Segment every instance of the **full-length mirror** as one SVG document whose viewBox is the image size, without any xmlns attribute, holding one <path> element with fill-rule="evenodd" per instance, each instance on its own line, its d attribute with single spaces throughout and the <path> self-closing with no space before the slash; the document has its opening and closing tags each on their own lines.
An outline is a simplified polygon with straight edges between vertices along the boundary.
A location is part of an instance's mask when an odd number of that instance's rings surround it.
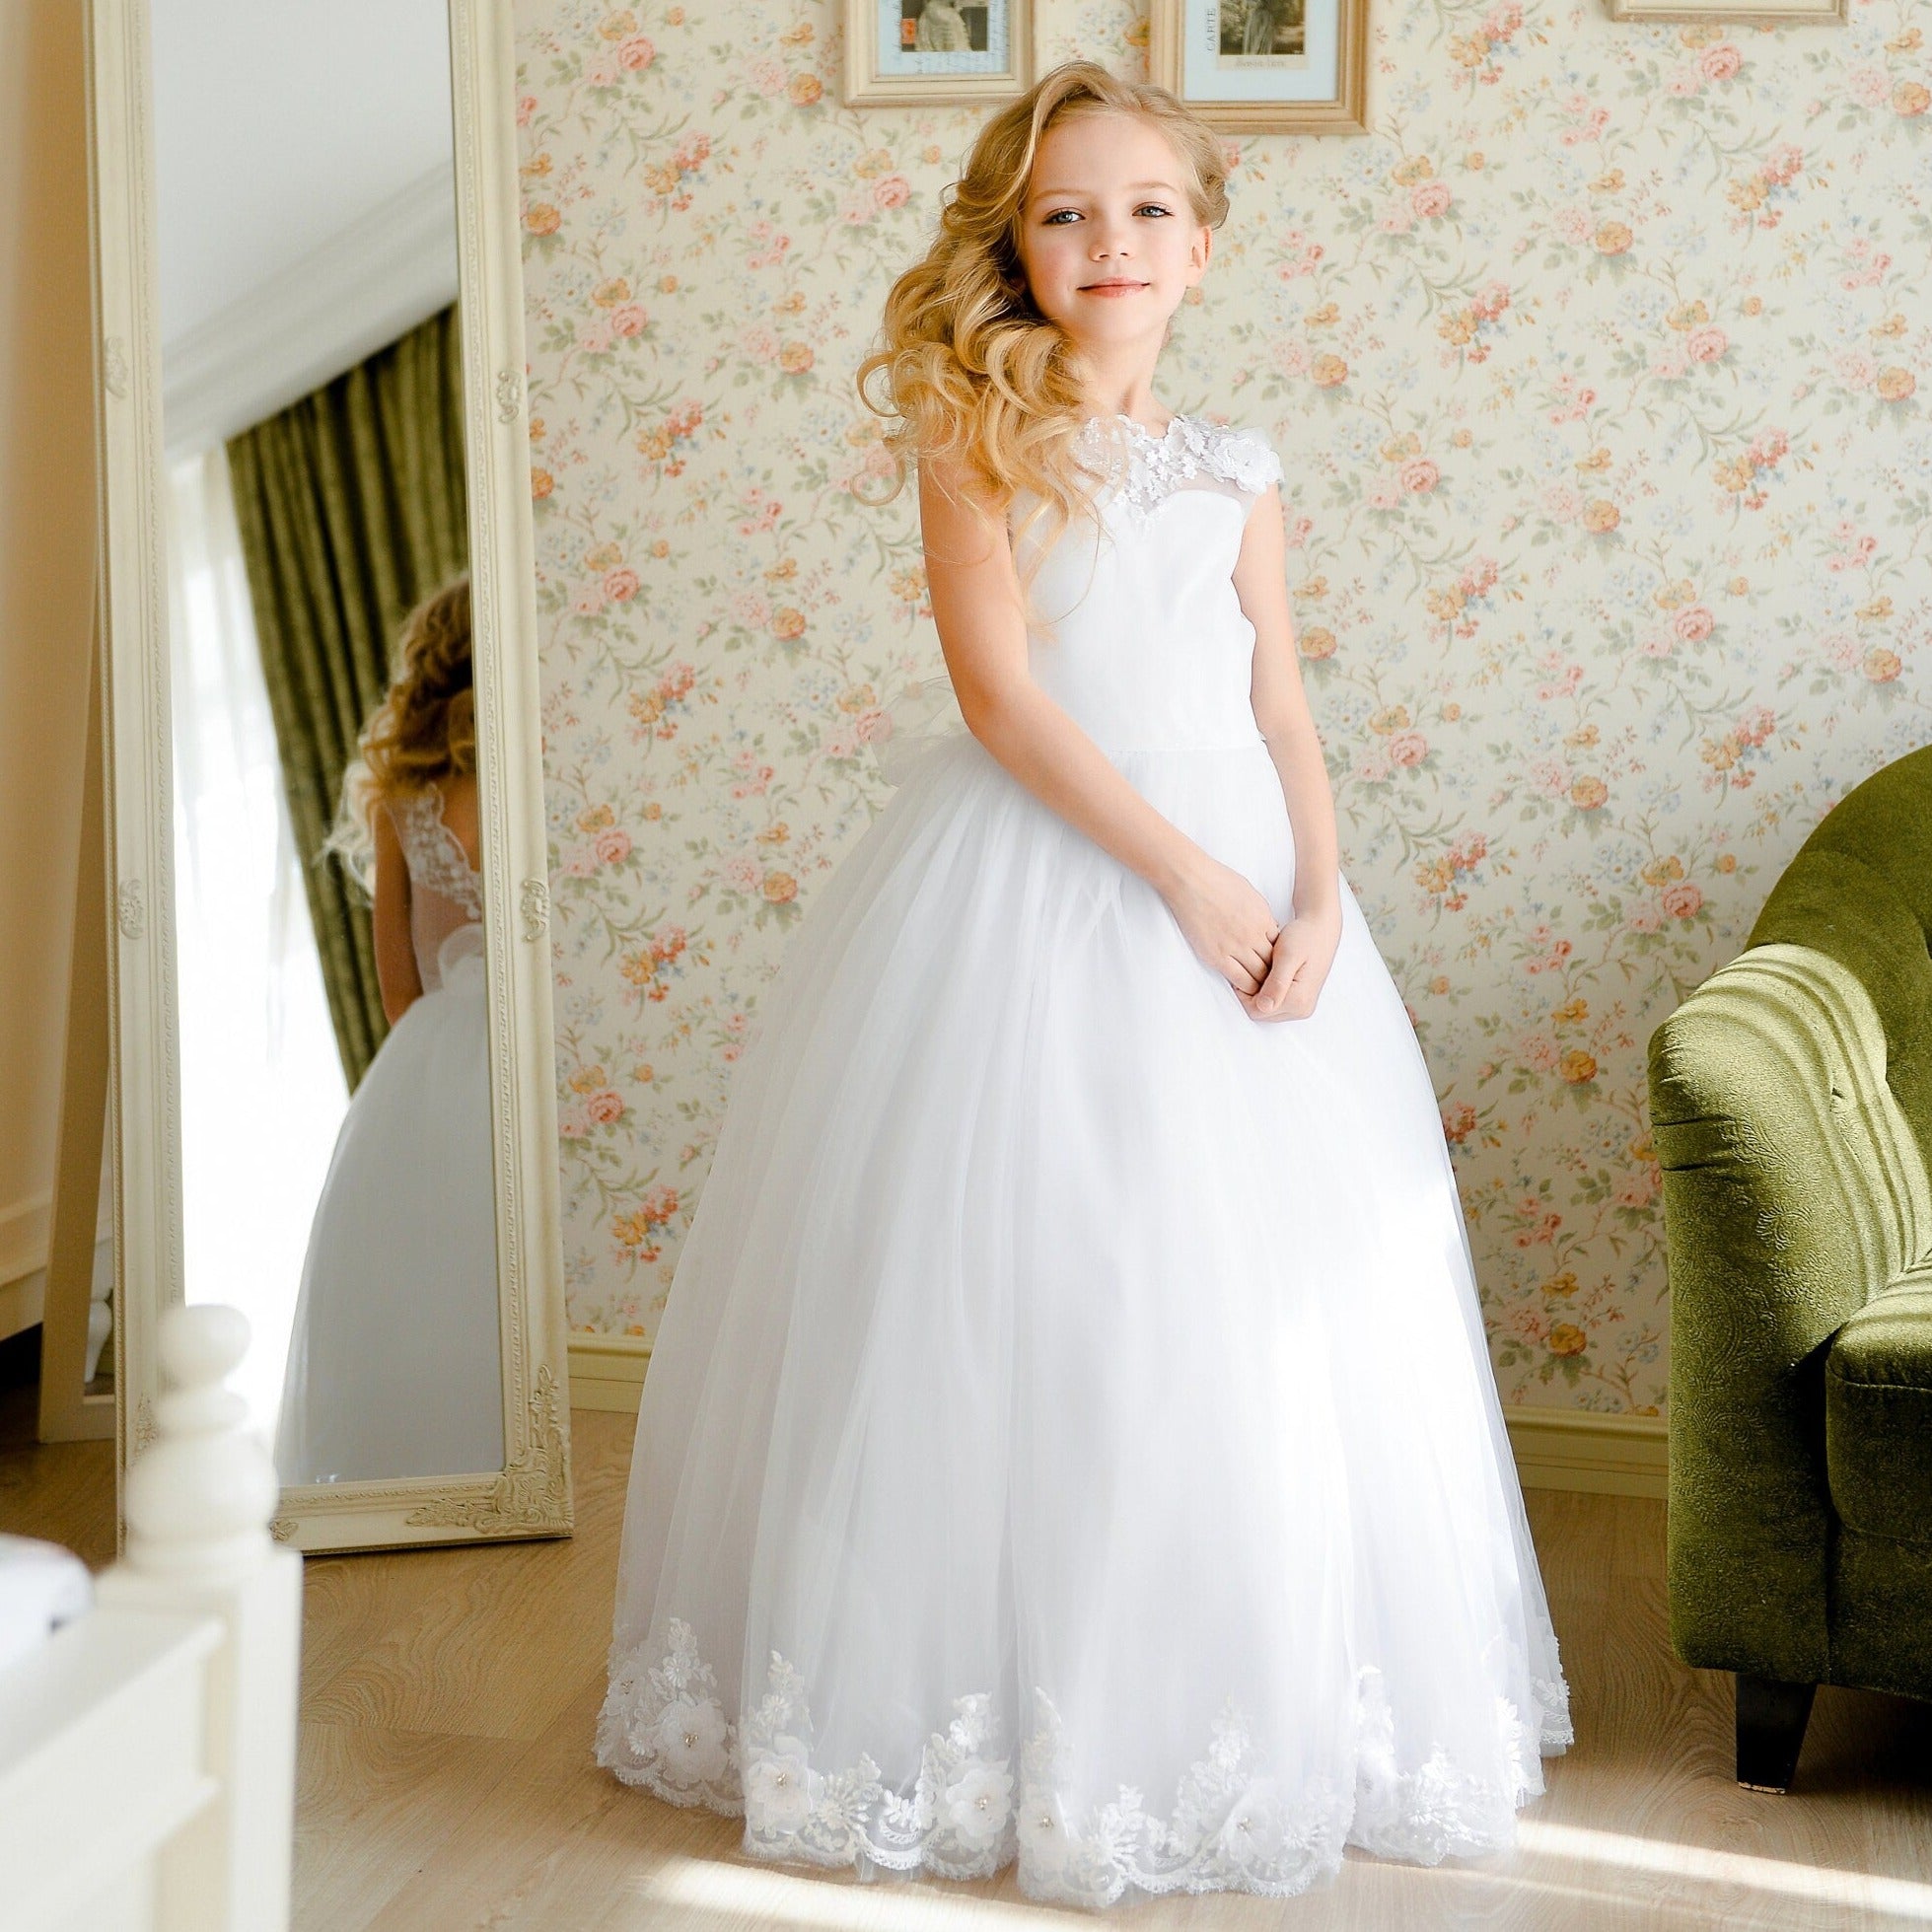
<svg viewBox="0 0 1932 1932">
<path fill-rule="evenodd" d="M 548 988 L 506 22 L 481 0 L 345 0 L 292 17 L 249 0 L 96 0 L 95 76 L 108 560 L 111 813 L 118 907 L 122 1254 L 132 1437 L 142 1436 L 152 1314 L 175 1297 L 241 1307 L 254 1331 L 243 1393 L 284 1486 L 278 1533 L 310 1549 L 564 1531 L 569 1524 L 561 1298 L 555 1223 Z"/>
</svg>

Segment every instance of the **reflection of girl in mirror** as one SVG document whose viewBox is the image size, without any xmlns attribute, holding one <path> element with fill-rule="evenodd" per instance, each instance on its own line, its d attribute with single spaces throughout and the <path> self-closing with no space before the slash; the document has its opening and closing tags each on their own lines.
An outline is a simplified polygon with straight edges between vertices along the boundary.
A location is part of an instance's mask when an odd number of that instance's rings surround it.
<svg viewBox="0 0 1932 1932">
<path fill-rule="evenodd" d="M 474 715 L 467 578 L 461 578 L 427 600 L 404 621 L 396 676 L 361 737 L 329 846 L 372 894 L 377 974 L 390 1031 L 349 1105 L 313 1222 L 294 1323 L 274 1457 L 284 1484 L 500 1469 L 503 1442 Z"/>
</svg>

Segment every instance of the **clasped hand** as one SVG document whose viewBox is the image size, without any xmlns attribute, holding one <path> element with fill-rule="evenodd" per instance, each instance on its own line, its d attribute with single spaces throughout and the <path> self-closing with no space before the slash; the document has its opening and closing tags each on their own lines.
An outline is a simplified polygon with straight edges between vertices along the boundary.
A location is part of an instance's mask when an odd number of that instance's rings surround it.
<svg viewBox="0 0 1932 1932">
<path fill-rule="evenodd" d="M 1268 1021 L 1306 1017 L 1314 1008 L 1339 943 L 1341 920 L 1338 898 L 1331 898 L 1320 908 L 1298 913 L 1284 924 L 1276 921 L 1264 895 L 1241 873 L 1206 857 L 1167 901 L 1195 955 L 1222 975 L 1252 1018 Z"/>
</svg>

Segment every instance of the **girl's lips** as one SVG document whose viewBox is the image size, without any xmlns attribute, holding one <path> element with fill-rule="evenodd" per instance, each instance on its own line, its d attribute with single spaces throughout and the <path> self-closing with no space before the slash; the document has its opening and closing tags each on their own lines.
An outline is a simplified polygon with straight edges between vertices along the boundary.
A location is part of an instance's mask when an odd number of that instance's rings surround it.
<svg viewBox="0 0 1932 1932">
<path fill-rule="evenodd" d="M 1090 285 L 1083 285 L 1081 292 L 1103 296 L 1115 297 L 1143 290 L 1148 284 L 1141 282 L 1124 281 Z"/>
</svg>

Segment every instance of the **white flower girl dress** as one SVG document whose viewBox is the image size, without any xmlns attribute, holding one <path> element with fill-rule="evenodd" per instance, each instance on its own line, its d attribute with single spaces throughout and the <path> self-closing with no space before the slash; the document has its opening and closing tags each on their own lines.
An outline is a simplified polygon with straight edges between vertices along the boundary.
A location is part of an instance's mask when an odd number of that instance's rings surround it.
<svg viewBox="0 0 1932 1932">
<path fill-rule="evenodd" d="M 1099 1906 L 1138 1890 L 1297 1893 L 1336 1871 L 1345 1842 L 1424 1864 L 1510 1845 L 1519 1805 L 1544 1790 L 1540 1759 L 1571 1742 L 1567 1693 L 1487 1354 L 1467 1235 L 1431 1080 L 1402 1002 L 1344 880 L 1340 945 L 1313 1015 L 1261 1023 L 1197 957 L 1155 890 L 1037 800 L 959 725 L 887 750 L 898 788 L 811 904 L 761 1004 L 654 1347 L 638 1419 L 598 1760 L 662 1799 L 744 1816 L 746 1848 L 769 1858 L 975 1878 L 1015 1860 L 1026 1895 Z M 1163 814 L 1290 915 L 1296 854 L 1281 784 L 1249 703 L 1253 634 L 1231 581 L 1247 517 L 1281 465 L 1259 434 L 1178 415 L 1161 435 L 1123 416 L 1085 425 L 1104 520 L 1057 538 L 1035 587 L 1058 637 L 1032 641 L 1032 674 Z"/>
<path fill-rule="evenodd" d="M 432 785 L 388 805 L 409 875 L 411 939 L 423 990 L 388 1034 L 350 1101 L 314 1216 L 294 1320 L 274 1450 L 278 1478 L 286 1484 L 496 1471 L 505 1462 L 481 878 L 443 816 L 442 794 Z"/>
</svg>

